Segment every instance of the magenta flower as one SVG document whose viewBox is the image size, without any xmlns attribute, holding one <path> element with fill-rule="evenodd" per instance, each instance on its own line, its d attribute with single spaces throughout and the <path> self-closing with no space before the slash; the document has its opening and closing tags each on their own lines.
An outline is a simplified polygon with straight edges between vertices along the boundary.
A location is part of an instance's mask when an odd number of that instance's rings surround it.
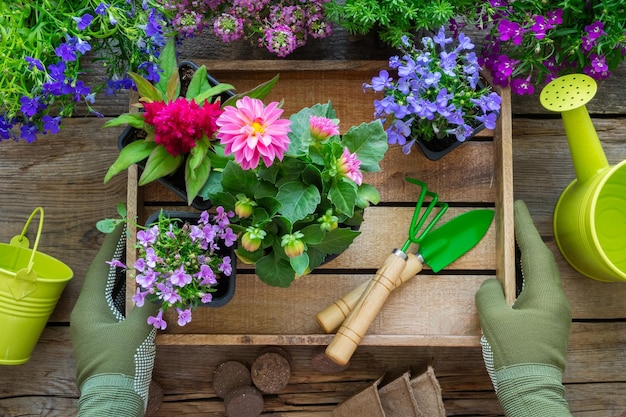
<svg viewBox="0 0 626 417">
<path fill-rule="evenodd" d="M 216 122 L 219 128 L 216 136 L 225 147 L 225 155 L 234 154 L 235 160 L 245 170 L 257 168 L 261 157 L 266 167 L 270 167 L 275 159 L 281 160 L 289 145 L 290 120 L 280 119 L 283 110 L 278 107 L 278 102 L 272 102 L 266 107 L 261 100 L 251 98 L 246 96 L 236 102 L 236 107 L 227 106 Z"/>
<path fill-rule="evenodd" d="M 315 116 L 311 116 L 309 122 L 310 120 L 310 133 L 314 140 L 319 141 L 323 141 L 327 139 L 332 136 L 339 134 L 339 129 L 337 125 L 330 119 L 325 117 Z"/>
<path fill-rule="evenodd" d="M 344 148 L 344 150 L 340 158 L 337 162 L 337 170 L 339 173 L 355 182 L 357 185 L 361 185 L 363 180 L 363 175 L 360 170 L 360 166 L 361 162 L 357 157 L 356 153 L 351 154 L 348 148 Z"/>
<path fill-rule="evenodd" d="M 520 24 L 516 22 L 512 22 L 508 20 L 504 19 L 500 21 L 497 28 L 500 34 L 500 40 L 503 41 L 512 40 L 513 44 L 518 45 L 522 43 L 524 31 Z"/>
<path fill-rule="evenodd" d="M 601 21 L 597 21 L 589 25 L 584 28 L 586 32 L 591 40 L 596 40 L 607 33 L 604 30 L 604 25 Z"/>
</svg>

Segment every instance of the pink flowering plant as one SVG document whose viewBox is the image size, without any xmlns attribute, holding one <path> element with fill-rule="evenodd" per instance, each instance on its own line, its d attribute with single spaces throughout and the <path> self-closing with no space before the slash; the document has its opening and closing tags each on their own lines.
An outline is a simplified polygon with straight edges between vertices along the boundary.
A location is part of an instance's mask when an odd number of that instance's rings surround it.
<svg viewBox="0 0 626 417">
<path fill-rule="evenodd" d="M 255 265 L 255 271 L 261 280 L 273 286 L 288 287 L 297 278 L 306 274 L 324 262 L 330 254 L 338 254 L 347 249 L 359 233 L 355 228 L 363 221 L 364 208 L 380 199 L 378 191 L 371 185 L 364 182 L 364 172 L 380 171 L 379 163 L 387 149 L 386 135 L 380 122 L 376 121 L 352 127 L 340 136 L 339 121 L 330 103 L 305 108 L 285 119 L 278 103 L 273 102 L 266 105 L 259 99 L 244 97 L 231 106 L 226 106 L 217 121 L 218 129 L 216 136 L 224 146 L 225 154 L 235 157 L 222 170 L 212 175 L 200 194 L 235 214 L 231 226 L 238 235 L 239 244 L 235 253 L 242 262 Z"/>
<path fill-rule="evenodd" d="M 589 1 L 581 0 L 546 2 L 539 1 L 488 0 L 477 7 L 467 8 L 466 20 L 488 30 L 489 35 L 482 51 L 485 66 L 491 73 L 495 83 L 505 86 L 510 85 L 515 94 L 534 94 L 535 86 L 546 84 L 558 76 L 568 73 L 584 73 L 596 79 L 606 79 L 623 60 L 626 53 L 626 38 L 624 34 L 626 23 L 626 10 L 622 1 L 608 0 Z"/>
<path fill-rule="evenodd" d="M 456 46 L 453 39 L 447 36 L 442 26 L 434 37 L 426 36 L 421 39 L 421 45 L 415 45 L 409 37 L 403 37 L 402 56 L 392 56 L 389 61 L 389 68 L 396 74 L 391 74 L 386 70 L 381 70 L 379 74 L 373 78 L 371 84 L 364 84 L 364 89 L 384 93 L 383 98 L 374 100 L 375 116 L 385 123 L 389 143 L 401 145 L 404 153 L 408 154 L 417 140 L 429 141 L 443 139 L 453 135 L 457 141 L 462 142 L 472 135 L 477 127 L 482 125 L 489 129 L 494 129 L 500 111 L 501 97 L 480 81 L 480 67 L 471 39 L 462 33 L 458 34 Z"/>
<path fill-rule="evenodd" d="M 135 247 L 139 254 L 133 266 L 127 266 L 119 261 L 112 261 L 116 266 L 130 270 L 137 284 L 136 294 L 131 298 L 139 308 L 146 302 L 155 302 L 161 304 L 157 314 L 148 318 L 148 323 L 158 329 L 166 330 L 167 324 L 164 314 L 168 309 L 175 309 L 178 326 L 184 326 L 192 320 L 192 311 L 200 305 L 210 305 L 214 300 L 214 294 L 225 296 L 233 293 L 225 285 L 224 280 L 234 279 L 234 259 L 231 255 L 237 238 L 230 226 L 230 219 L 234 213 L 225 211 L 221 206 L 211 213 L 204 211 L 196 215 L 197 222 L 188 219 L 195 216 L 176 217 L 160 212 L 157 221 L 147 226 L 135 225 L 140 229 L 137 233 Z M 119 223 L 128 221 L 122 211 L 123 219 L 104 219 L 98 223 L 98 229 L 104 232 L 111 232 Z"/>
<path fill-rule="evenodd" d="M 277 1 L 259 0 L 161 0 L 163 7 L 173 14 L 173 25 L 179 34 L 189 37 L 196 36 L 206 29 L 212 30 L 219 39 L 226 43 L 247 39 L 279 57 L 284 57 L 290 54 L 297 48 L 305 45 L 309 39 L 319 39 L 331 35 L 331 27 L 324 17 L 324 5 L 330 0 L 281 0 Z"/>
<path fill-rule="evenodd" d="M 138 131 L 142 132 L 142 139 L 133 141 L 122 148 L 117 159 L 108 170 L 104 179 L 105 183 L 131 165 L 147 159 L 138 183 L 142 186 L 163 177 L 171 175 L 184 165 L 185 188 L 188 204 L 192 202 L 215 168 L 223 167 L 228 159 L 223 156 L 223 147 L 216 141 L 215 134 L 217 130 L 216 121 L 223 111 L 220 95 L 226 91 L 233 90 L 233 86 L 226 84 L 211 85 L 207 77 L 206 67 L 202 66 L 195 70 L 191 79 L 185 86 L 183 95 L 182 74 L 177 64 L 173 39 L 168 42 L 161 52 L 158 63 L 161 78 L 155 84 L 135 72 L 129 74 L 137 86 L 139 97 L 139 106 L 145 111 L 124 114 L 106 123 L 105 127 L 127 124 Z M 278 78 L 275 78 L 245 94 L 256 97 L 264 97 L 270 90 Z"/>
</svg>

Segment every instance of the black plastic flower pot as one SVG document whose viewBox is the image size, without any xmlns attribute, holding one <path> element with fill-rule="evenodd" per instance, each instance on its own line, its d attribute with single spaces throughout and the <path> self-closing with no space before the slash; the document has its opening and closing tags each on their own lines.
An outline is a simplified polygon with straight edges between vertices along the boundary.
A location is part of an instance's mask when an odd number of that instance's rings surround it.
<svg viewBox="0 0 626 417">
<path fill-rule="evenodd" d="M 421 138 L 417 138 L 416 143 L 421 150 L 428 159 L 434 161 L 442 158 L 466 142 L 458 141 L 454 135 L 449 135 L 440 139 L 431 139 L 430 141 L 426 141 Z M 469 140 L 474 136 L 485 128 L 484 124 L 481 124 L 473 130 L 472 134 L 465 141 Z"/>
<path fill-rule="evenodd" d="M 217 253 L 221 256 L 230 256 L 232 264 L 232 271 L 230 276 L 225 276 L 221 275 L 217 280 L 217 284 L 213 287 L 216 291 L 212 293 L 212 301 L 208 303 L 202 303 L 198 306 L 213 307 L 220 307 L 226 305 L 234 296 L 236 284 L 236 269 L 237 257 L 235 253 L 236 244 L 230 247 L 221 247 Z M 196 225 L 202 213 L 192 212 L 171 211 L 163 210 L 163 215 L 171 219 L 175 219 L 179 220 L 181 225 L 185 223 Z M 146 222 L 146 225 L 152 225 L 158 223 L 160 212 L 156 212 L 151 215 Z"/>
</svg>

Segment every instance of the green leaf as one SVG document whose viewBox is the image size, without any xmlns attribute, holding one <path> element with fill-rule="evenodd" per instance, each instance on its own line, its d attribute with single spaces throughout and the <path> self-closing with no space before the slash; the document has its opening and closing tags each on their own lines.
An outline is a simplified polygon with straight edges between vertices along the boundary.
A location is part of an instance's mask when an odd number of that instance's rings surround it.
<svg viewBox="0 0 626 417">
<path fill-rule="evenodd" d="M 303 242 L 309 244 L 317 244 L 321 243 L 325 235 L 325 231 L 321 229 L 320 224 L 312 224 L 300 230 L 300 231 L 304 236 L 302 239 Z"/>
<path fill-rule="evenodd" d="M 209 158 L 202 158 L 196 166 L 194 167 L 195 162 L 192 161 L 193 157 L 188 157 L 185 172 L 185 181 L 188 204 L 190 205 L 194 198 L 198 195 L 200 190 L 204 185 L 208 179 L 211 173 L 211 162 Z"/>
<path fill-rule="evenodd" d="M 229 161 L 224 169 L 222 179 L 222 183 L 224 191 L 232 193 L 234 195 L 242 193 L 248 196 L 253 196 L 257 185 L 257 181 L 256 174 L 252 171 L 243 170 L 235 161 Z"/>
<path fill-rule="evenodd" d="M 223 191 L 223 188 L 221 182 L 222 176 L 222 172 L 218 171 L 213 171 L 203 186 L 200 190 L 198 195 L 206 199 L 214 200 L 212 196 Z M 213 160 L 211 163 L 214 168 Z M 211 155 L 210 151 L 207 155 Z"/>
<path fill-rule="evenodd" d="M 271 252 L 258 260 L 255 265 L 255 271 L 258 277 L 264 282 L 270 285 L 285 288 L 289 287 L 295 278 L 295 272 L 286 257 L 281 256 L 275 251 L 271 251 Z"/>
<path fill-rule="evenodd" d="M 267 214 L 272 217 L 278 213 L 282 205 L 280 201 L 275 198 L 271 196 L 267 196 L 265 197 L 261 197 L 256 199 L 257 203 L 261 207 L 262 207 Z"/>
<path fill-rule="evenodd" d="M 206 157 L 208 152 L 209 143 L 205 135 L 200 140 L 196 141 L 196 145 L 191 150 L 187 162 L 188 166 L 192 168 L 192 169 L 196 169 L 203 161 Z"/>
<path fill-rule="evenodd" d="M 361 208 L 365 208 L 372 204 L 378 204 L 381 198 L 380 194 L 376 188 L 370 184 L 363 183 L 358 189 L 357 194 L 357 198 L 356 202 L 357 206 Z"/>
<path fill-rule="evenodd" d="M 310 270 L 313 270 L 319 266 L 325 261 L 328 256 L 328 254 L 320 250 L 315 247 L 309 245 L 306 251 L 309 258 L 309 266 Z"/>
<path fill-rule="evenodd" d="M 147 158 L 156 147 L 156 143 L 151 141 L 134 141 L 122 148 L 116 160 L 109 168 L 104 178 L 104 183 L 107 183 L 112 177 L 125 170 L 133 164 L 141 161 Z"/>
<path fill-rule="evenodd" d="M 326 233 L 322 242 L 314 245 L 310 244 L 309 246 L 328 254 L 338 254 L 346 250 L 357 236 L 361 233 L 348 228 L 338 228 Z"/>
<path fill-rule="evenodd" d="M 357 197 L 357 192 L 355 184 L 344 181 L 339 181 L 332 185 L 329 191 L 328 196 L 329 199 L 333 204 L 337 211 L 350 217 L 352 217 Z"/>
<path fill-rule="evenodd" d="M 119 216 L 123 218 L 125 218 L 127 215 L 127 207 L 125 203 L 123 202 L 119 202 L 117 205 L 116 209 Z"/>
<path fill-rule="evenodd" d="M 178 74 L 178 69 L 175 50 L 175 38 L 170 38 L 160 52 L 157 63 L 162 72 L 156 85 L 156 89 L 164 94 L 167 90 L 167 85 L 173 73 Z"/>
<path fill-rule="evenodd" d="M 300 255 L 289 259 L 290 264 L 292 268 L 297 276 L 301 276 L 308 272 L 309 264 L 309 257 L 305 252 Z"/>
<path fill-rule="evenodd" d="M 170 77 L 167 84 L 166 91 L 164 97 L 166 101 L 172 101 L 176 99 L 180 96 L 180 78 L 178 72 L 173 72 Z"/>
<path fill-rule="evenodd" d="M 287 183 L 280 187 L 276 198 L 284 203 L 279 212 L 292 223 L 297 221 L 314 212 L 321 201 L 320 191 L 313 185 L 306 186 L 300 182 L 295 181 Z"/>
<path fill-rule="evenodd" d="M 119 220 L 111 219 L 102 219 L 97 222 L 96 225 L 97 230 L 98 230 L 103 233 L 112 233 L 120 222 Z"/>
<path fill-rule="evenodd" d="M 381 122 L 378 120 L 351 127 L 342 138 L 343 144 L 348 148 L 351 153 L 356 153 L 361 163 L 360 167 L 362 171 L 371 172 L 376 172 L 380 171 L 379 162 L 383 157 L 388 148 L 387 137 Z"/>
<path fill-rule="evenodd" d="M 207 79 L 207 73 L 206 66 L 203 65 L 197 69 L 196 69 L 190 82 L 187 89 L 186 96 L 187 99 L 192 99 L 199 95 L 203 91 L 211 87 Z"/>
<path fill-rule="evenodd" d="M 149 101 L 147 102 L 162 101 L 163 99 L 163 94 L 149 81 L 138 74 L 131 72 L 127 73 L 134 81 L 140 96 L 140 101 Z"/>
<path fill-rule="evenodd" d="M 126 113 L 108 121 L 104 125 L 104 127 L 110 127 L 122 125 L 127 124 L 135 128 L 142 129 L 144 125 L 144 116 L 140 113 Z"/>
<path fill-rule="evenodd" d="M 267 81 L 246 92 L 238 94 L 230 98 L 223 103 L 222 106 L 228 105 L 233 106 L 235 105 L 236 101 L 246 96 L 263 100 L 271 91 L 277 82 L 279 78 L 279 74 L 278 74 L 270 80 Z"/>
<path fill-rule="evenodd" d="M 174 172 L 183 163 L 184 159 L 182 155 L 174 156 L 168 153 L 163 146 L 157 146 L 151 153 L 138 183 L 141 186 L 145 185 L 159 178 L 161 178 Z"/>
<path fill-rule="evenodd" d="M 194 101 L 199 104 L 201 104 L 205 101 L 226 91 L 233 90 L 235 87 L 229 84 L 220 83 L 215 86 L 208 89 L 200 93 L 194 97 Z"/>
</svg>

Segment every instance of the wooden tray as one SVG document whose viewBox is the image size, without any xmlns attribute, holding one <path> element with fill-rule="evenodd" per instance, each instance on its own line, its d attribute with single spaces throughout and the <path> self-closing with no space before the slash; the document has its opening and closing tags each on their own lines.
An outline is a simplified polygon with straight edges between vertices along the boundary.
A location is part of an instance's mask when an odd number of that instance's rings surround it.
<svg viewBox="0 0 626 417">
<path fill-rule="evenodd" d="M 470 209 L 489 207 L 495 210 L 496 218 L 486 237 L 470 252 L 436 275 L 427 270 L 392 294 L 362 342 L 366 345 L 395 346 L 409 345 L 430 346 L 478 346 L 480 336 L 480 327 L 474 303 L 474 293 L 486 278 L 497 276 L 503 282 L 508 302 L 515 298 L 511 121 L 510 91 L 502 88 L 502 112 L 495 131 L 483 131 L 478 139 L 469 141 L 439 161 L 428 161 L 417 148 L 408 157 L 397 147 L 390 147 L 381 164 L 382 172 L 366 175 L 365 181 L 375 185 L 381 193 L 382 204 L 366 209 L 360 235 L 349 249 L 332 261 L 293 283 L 290 288 L 275 288 L 262 283 L 245 264 L 239 266 L 235 296 L 227 306 L 197 310 L 191 323 L 182 328 L 176 326 L 174 317 L 170 315 L 171 326 L 157 336 L 157 343 L 164 345 L 325 345 L 333 338 L 320 330 L 315 319 L 316 313 L 334 300 L 373 275 L 392 249 L 401 245 L 406 239 L 418 189 L 403 179 L 408 176 L 421 180 L 444 201 L 451 205 L 443 221 Z M 374 94 L 364 94 L 362 85 L 387 64 L 383 61 L 247 61 L 195 61 L 200 65 L 205 64 L 212 75 L 221 82 L 233 84 L 242 92 L 280 73 L 280 80 L 267 100 L 285 100 L 284 107 L 287 115 L 316 103 L 331 100 L 341 122 L 342 132 L 354 125 L 372 120 Z M 133 166 L 128 172 L 128 202 L 129 216 L 137 215 L 140 222 L 162 207 L 191 210 L 172 193 L 157 183 L 137 188 L 137 169 Z M 133 306 L 130 298 L 134 292 L 134 281 L 128 279 L 127 306 Z M 129 265 L 136 255 L 129 241 Z"/>
</svg>

